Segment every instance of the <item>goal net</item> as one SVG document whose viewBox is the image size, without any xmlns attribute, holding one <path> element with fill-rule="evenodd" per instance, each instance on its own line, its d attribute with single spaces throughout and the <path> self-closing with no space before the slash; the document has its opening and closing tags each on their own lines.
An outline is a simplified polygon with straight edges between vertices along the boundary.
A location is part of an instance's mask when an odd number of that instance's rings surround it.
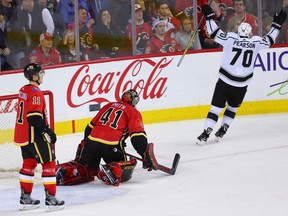
<svg viewBox="0 0 288 216">
<path fill-rule="evenodd" d="M 0 160 L 0 177 L 7 176 L 13 176 L 18 173 L 22 165 L 21 147 L 14 145 L 14 130 L 16 118 L 18 103 L 18 94 L 12 94 L 8 95 L 0 96 L 0 155 L 1 153 Z M 48 121 L 51 127 L 54 128 L 54 112 L 53 99 L 53 95 L 51 91 L 43 91 L 46 103 L 48 116 Z M 39 166 L 36 167 L 39 169 Z"/>
</svg>

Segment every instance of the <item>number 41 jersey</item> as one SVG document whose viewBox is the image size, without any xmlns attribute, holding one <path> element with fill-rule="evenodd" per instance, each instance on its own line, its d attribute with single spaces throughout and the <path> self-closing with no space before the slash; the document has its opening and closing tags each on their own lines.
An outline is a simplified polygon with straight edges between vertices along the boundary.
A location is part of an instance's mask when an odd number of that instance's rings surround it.
<svg viewBox="0 0 288 216">
<path fill-rule="evenodd" d="M 119 101 L 121 102 L 111 102 L 104 106 L 91 121 L 89 125 L 92 129 L 91 134 L 87 137 L 91 140 L 96 141 L 108 145 L 118 145 L 121 140 L 125 140 L 130 134 L 131 139 L 134 136 L 145 136 L 146 138 L 146 133 L 143 126 L 142 117 L 140 113 L 136 108 L 129 104 Z"/>
</svg>

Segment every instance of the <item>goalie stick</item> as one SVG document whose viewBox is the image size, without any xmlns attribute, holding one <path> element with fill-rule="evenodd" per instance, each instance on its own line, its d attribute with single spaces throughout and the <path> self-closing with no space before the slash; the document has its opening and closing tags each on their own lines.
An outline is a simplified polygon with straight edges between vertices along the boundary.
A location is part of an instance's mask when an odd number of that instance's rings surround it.
<svg viewBox="0 0 288 216">
<path fill-rule="evenodd" d="M 173 160 L 172 166 L 171 168 L 164 166 L 160 164 L 158 164 L 159 166 L 159 170 L 168 174 L 173 175 L 175 174 L 179 163 L 180 158 L 180 154 L 176 153 Z M 143 159 L 134 155 L 128 153 L 124 151 L 119 150 L 116 148 L 113 149 L 114 152 L 118 152 L 123 154 L 134 158 L 138 160 L 143 162 Z"/>
</svg>

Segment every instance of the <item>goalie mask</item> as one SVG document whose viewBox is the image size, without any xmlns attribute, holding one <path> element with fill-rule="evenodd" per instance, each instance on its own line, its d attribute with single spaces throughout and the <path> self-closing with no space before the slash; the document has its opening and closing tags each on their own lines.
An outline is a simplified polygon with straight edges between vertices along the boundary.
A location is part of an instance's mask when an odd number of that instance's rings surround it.
<svg viewBox="0 0 288 216">
<path fill-rule="evenodd" d="M 136 106 L 140 99 L 139 95 L 138 94 L 135 90 L 131 89 L 126 91 L 122 94 L 121 101 L 122 99 L 122 101 L 127 103 L 133 106 Z"/>
<path fill-rule="evenodd" d="M 245 37 L 247 38 L 251 36 L 252 34 L 252 28 L 250 24 L 248 23 L 243 22 L 239 25 L 238 29 L 238 33 L 240 37 Z"/>
</svg>

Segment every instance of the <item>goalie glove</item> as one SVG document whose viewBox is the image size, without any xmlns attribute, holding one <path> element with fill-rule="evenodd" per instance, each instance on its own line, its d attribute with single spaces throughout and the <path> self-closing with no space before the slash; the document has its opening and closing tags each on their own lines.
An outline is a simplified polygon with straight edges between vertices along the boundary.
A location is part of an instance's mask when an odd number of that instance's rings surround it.
<svg viewBox="0 0 288 216">
<path fill-rule="evenodd" d="M 47 142 L 51 144 L 55 144 L 57 140 L 57 139 L 56 135 L 48 125 L 45 125 L 43 129 L 42 136 L 43 134 L 43 139 Z"/>
<path fill-rule="evenodd" d="M 144 155 L 142 159 L 143 159 L 143 169 L 147 169 L 148 171 L 157 170 L 159 169 L 159 167 L 158 163 L 154 154 L 154 145 L 153 143 L 149 143 L 147 146 L 146 151 L 145 150 Z"/>
</svg>

